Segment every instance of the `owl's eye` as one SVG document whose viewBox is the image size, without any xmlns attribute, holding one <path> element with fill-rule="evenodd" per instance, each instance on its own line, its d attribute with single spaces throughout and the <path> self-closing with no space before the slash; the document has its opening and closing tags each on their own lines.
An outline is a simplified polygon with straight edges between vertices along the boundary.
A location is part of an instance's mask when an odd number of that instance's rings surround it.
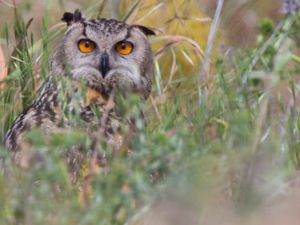
<svg viewBox="0 0 300 225">
<path fill-rule="evenodd" d="M 132 43 L 127 41 L 120 41 L 122 42 L 118 42 L 115 46 L 115 49 L 118 53 L 122 55 L 126 55 L 130 54 L 133 50 L 134 47 Z"/>
<path fill-rule="evenodd" d="M 87 39 L 83 39 L 78 42 L 78 46 L 79 50 L 83 53 L 88 53 L 92 52 L 95 48 L 95 43 L 92 41 Z"/>
</svg>

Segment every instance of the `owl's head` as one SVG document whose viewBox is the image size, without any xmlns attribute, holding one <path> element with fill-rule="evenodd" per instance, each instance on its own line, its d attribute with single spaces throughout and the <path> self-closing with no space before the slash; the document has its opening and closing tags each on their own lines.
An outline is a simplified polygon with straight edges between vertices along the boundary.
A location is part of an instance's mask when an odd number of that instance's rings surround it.
<svg viewBox="0 0 300 225">
<path fill-rule="evenodd" d="M 86 20 L 77 9 L 74 13 L 65 13 L 62 20 L 66 22 L 68 26 L 62 41 L 59 44 L 53 55 L 50 65 L 51 72 L 57 75 L 66 75 L 71 76 L 74 80 L 84 79 L 88 85 L 96 88 L 99 85 L 104 83 L 110 86 L 116 86 L 120 89 L 135 91 L 141 94 L 147 98 L 151 90 L 151 80 L 153 73 L 153 61 L 150 43 L 147 36 L 155 34 L 151 29 L 138 25 L 131 25 L 112 19 L 94 19 Z"/>
</svg>

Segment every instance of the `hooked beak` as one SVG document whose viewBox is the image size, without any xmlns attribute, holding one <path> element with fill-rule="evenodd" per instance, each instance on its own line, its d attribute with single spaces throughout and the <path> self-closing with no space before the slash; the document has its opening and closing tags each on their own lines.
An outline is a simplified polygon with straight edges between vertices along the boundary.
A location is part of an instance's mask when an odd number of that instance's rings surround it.
<svg viewBox="0 0 300 225">
<path fill-rule="evenodd" d="M 100 61 L 100 68 L 99 66 L 100 71 L 102 74 L 103 78 L 105 77 L 107 73 L 110 69 L 109 64 L 109 57 L 107 53 L 108 52 L 104 52 L 101 56 Z"/>
</svg>

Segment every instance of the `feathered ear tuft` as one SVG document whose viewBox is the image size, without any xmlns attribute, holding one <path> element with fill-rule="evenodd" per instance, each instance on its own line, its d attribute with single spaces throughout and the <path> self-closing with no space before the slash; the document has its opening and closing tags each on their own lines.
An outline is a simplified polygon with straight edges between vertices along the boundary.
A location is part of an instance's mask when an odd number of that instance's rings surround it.
<svg viewBox="0 0 300 225">
<path fill-rule="evenodd" d="M 143 32 L 146 36 L 152 35 L 156 35 L 156 33 L 152 30 L 151 29 L 144 26 L 138 25 L 133 25 L 130 27 L 135 28 L 139 29 L 142 33 Z"/>
<path fill-rule="evenodd" d="M 83 20 L 82 14 L 77 8 L 74 13 L 66 12 L 64 13 L 62 18 L 61 20 L 67 23 L 68 26 L 72 24 L 74 22 L 79 22 Z"/>
</svg>

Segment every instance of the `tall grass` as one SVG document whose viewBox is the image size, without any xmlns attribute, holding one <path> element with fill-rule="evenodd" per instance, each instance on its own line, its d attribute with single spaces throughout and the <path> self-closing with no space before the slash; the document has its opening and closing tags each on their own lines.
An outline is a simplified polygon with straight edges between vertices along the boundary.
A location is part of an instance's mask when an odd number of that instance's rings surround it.
<svg viewBox="0 0 300 225">
<path fill-rule="evenodd" d="M 297 82 L 300 70 L 299 49 L 300 38 L 298 34 L 300 18 L 299 13 L 285 16 L 275 27 L 271 20 L 264 20 L 260 25 L 260 32 L 256 48 L 238 50 L 233 52 L 227 49 L 212 62 L 205 98 L 203 99 L 197 83 L 200 66 L 186 74 L 184 70 L 179 69 L 179 74 L 169 81 L 163 77 L 165 62 L 157 56 L 155 63 L 156 74 L 153 93 L 144 106 L 146 121 L 140 119 L 135 107 L 136 101 L 132 100 L 133 106 L 124 104 L 124 109 L 136 115 L 137 131 L 128 144 L 132 152 L 129 156 L 121 151 L 116 154 L 106 151 L 108 171 L 91 168 L 91 157 L 87 149 L 86 162 L 81 169 L 81 177 L 76 184 L 72 183 L 62 155 L 76 143 L 89 143 L 88 137 L 79 132 L 62 132 L 46 137 L 38 131 L 33 131 L 27 134 L 35 156 L 22 167 L 16 166 L 11 162 L 9 153 L 1 146 L 0 150 L 2 166 L 0 180 L 0 224 L 174 224 L 248 224 L 248 218 L 257 225 L 266 220 L 261 212 L 271 205 L 280 205 L 284 196 L 297 192 L 293 182 L 300 162 L 299 147 L 299 86 Z M 47 30 L 47 12 L 43 23 L 41 40 L 34 40 L 34 35 L 28 34 L 26 23 L 16 8 L 14 32 L 16 39 L 16 48 L 9 64 L 9 75 L 5 81 L 6 87 L 0 93 L 0 139 L 16 115 L 29 105 L 35 97 L 35 92 L 47 74 L 47 65 L 52 37 L 60 33 L 56 30 Z M 170 48 L 161 48 L 163 54 L 182 54 L 178 50 L 181 46 L 171 44 Z M 139 1 L 135 2 L 121 18 L 129 18 Z M 38 57 L 41 67 L 37 72 L 33 67 Z M 181 67 L 177 60 L 173 60 L 169 67 Z M 101 155 L 108 146 L 104 146 L 98 151 Z M 169 68 L 168 79 L 174 70 Z M 185 82 L 189 82 L 188 86 L 180 85 Z M 104 6 L 99 5 L 100 14 Z"/>
</svg>

